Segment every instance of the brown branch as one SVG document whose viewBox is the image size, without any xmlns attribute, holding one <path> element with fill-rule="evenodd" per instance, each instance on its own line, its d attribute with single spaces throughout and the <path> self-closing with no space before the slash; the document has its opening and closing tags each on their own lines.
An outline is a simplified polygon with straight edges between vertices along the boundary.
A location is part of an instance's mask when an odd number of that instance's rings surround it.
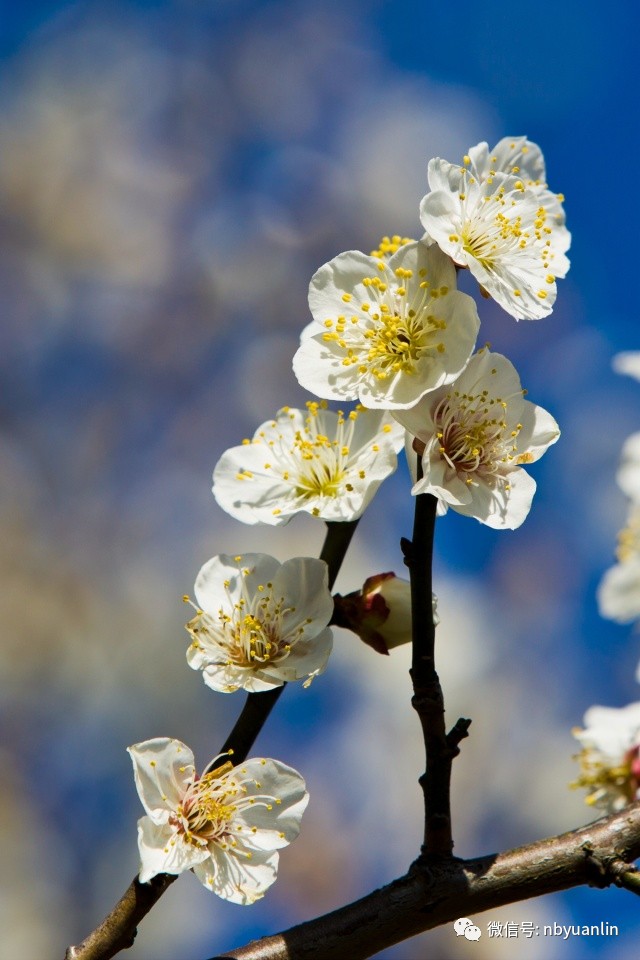
<svg viewBox="0 0 640 960">
<path fill-rule="evenodd" d="M 435 666 L 435 631 L 432 608 L 432 560 L 437 501 L 431 494 L 420 494 L 416 496 L 413 534 L 411 542 L 403 539 L 401 543 L 411 582 L 413 656 L 411 672 L 414 694 L 411 702 L 419 717 L 422 727 L 426 757 L 426 770 L 419 780 L 424 795 L 425 815 L 424 838 L 421 852 L 423 856 L 451 857 L 453 849 L 450 803 L 450 782 L 452 761 L 459 751 L 458 743 L 467 733 L 471 721 L 460 719 L 448 736 L 446 732 L 443 693 Z M 418 479 L 421 475 L 421 458 L 418 454 Z"/>
<path fill-rule="evenodd" d="M 640 872 L 635 866 L 620 859 L 612 861 L 610 871 L 614 877 L 614 882 L 619 886 L 624 888 L 637 895 L 640 895 Z"/>
<path fill-rule="evenodd" d="M 137 926 L 178 876 L 168 874 L 159 874 L 148 883 L 142 884 L 136 876 L 123 895 L 101 924 L 78 945 L 68 947 L 64 960 L 108 960 L 124 949 L 132 946 L 137 932 Z M 283 686 L 270 691 L 248 694 L 244 707 L 233 729 L 219 752 L 233 751 L 234 763 L 242 762 L 246 757 L 283 690 Z M 333 586 L 358 522 L 326 522 L 327 530 L 320 556 L 327 564 L 329 590 Z"/>
<path fill-rule="evenodd" d="M 629 863 L 640 856 L 640 801 L 624 810 L 579 829 L 499 854 L 465 861 L 454 858 L 419 860 L 405 876 L 349 905 L 284 932 L 238 948 L 221 956 L 239 960 L 362 960 L 410 937 L 450 922 L 461 916 L 473 916 L 485 910 L 584 884 L 601 888 L 612 884 L 632 886 L 623 879 L 629 877 L 636 886 L 638 873 Z"/>
</svg>

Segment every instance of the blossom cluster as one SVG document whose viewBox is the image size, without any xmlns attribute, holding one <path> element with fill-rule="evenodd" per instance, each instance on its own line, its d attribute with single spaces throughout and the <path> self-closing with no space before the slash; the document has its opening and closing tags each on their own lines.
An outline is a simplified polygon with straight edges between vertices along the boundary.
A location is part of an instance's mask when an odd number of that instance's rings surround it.
<svg viewBox="0 0 640 960">
<path fill-rule="evenodd" d="M 300 384 L 324 401 L 359 402 L 357 410 L 332 412 L 312 400 L 306 412 L 284 408 L 249 440 L 223 454 L 214 472 L 214 495 L 223 509 L 244 522 L 280 524 L 302 510 L 329 521 L 358 519 L 383 479 L 394 471 L 403 429 L 411 469 L 419 452 L 421 479 L 415 478 L 412 494 L 431 493 L 438 499 L 440 513 L 450 508 L 496 528 L 512 529 L 520 525 L 529 511 L 536 484 L 523 467 L 539 458 L 559 436 L 558 426 L 547 412 L 526 399 L 515 367 L 504 357 L 484 347 L 475 352 L 480 323 L 475 299 L 457 289 L 457 270 L 468 267 L 481 289 L 514 318 L 536 319 L 550 314 L 556 297 L 556 278 L 566 276 L 570 235 L 566 228 L 562 196 L 549 189 L 541 149 L 525 137 L 504 138 L 490 151 L 487 142 L 472 147 L 459 165 L 436 157 L 429 163 L 428 190 L 418 209 L 424 233 L 418 241 L 398 236 L 386 237 L 370 255 L 354 249 L 340 254 L 318 269 L 308 287 L 311 321 L 303 330 L 292 368 Z M 353 431 L 350 419 L 359 417 Z"/>
<path fill-rule="evenodd" d="M 417 210 L 425 234 L 419 239 L 386 236 L 371 254 L 353 250 L 339 254 L 313 274 L 309 290 L 310 323 L 303 329 L 292 368 L 300 384 L 316 396 L 302 409 L 283 407 L 251 436 L 222 454 L 213 472 L 213 494 L 219 506 L 241 523 L 280 526 L 302 512 L 332 524 L 356 521 L 371 502 L 382 482 L 394 472 L 403 446 L 414 474 L 412 494 L 432 493 L 442 514 L 449 508 L 498 529 L 519 527 L 529 512 L 536 484 L 523 467 L 537 460 L 559 436 L 558 424 L 546 411 L 527 400 L 517 372 L 507 358 L 484 347 L 476 351 L 480 322 L 474 298 L 457 289 L 457 272 L 466 267 L 477 280 L 483 296 L 491 296 L 514 319 L 536 319 L 550 314 L 556 297 L 556 278 L 567 274 L 569 242 L 561 196 L 548 189 L 541 149 L 524 137 L 502 139 L 491 152 L 485 142 L 472 148 L 459 165 L 437 158 L 429 163 L 428 192 Z M 214 692 L 259 694 L 301 679 L 306 687 L 326 669 L 333 641 L 330 623 L 346 626 L 383 654 L 411 638 L 410 584 L 390 573 L 369 577 L 361 590 L 342 598 L 330 594 L 326 562 L 301 556 L 282 563 L 267 554 L 214 555 L 197 575 L 188 632 L 187 662 Z M 191 750 L 179 741 L 159 737 L 130 747 L 137 789 L 145 811 L 138 830 L 142 883 L 159 874 L 191 870 L 205 886 L 231 902 L 250 903 L 261 897 L 275 878 L 279 849 L 295 838 L 308 797 L 300 774 L 276 760 L 250 759 L 233 766 L 229 753 L 216 758 L 198 775 Z"/>
<path fill-rule="evenodd" d="M 587 789 L 586 802 L 610 812 L 618 810 L 640 797 L 640 701 L 621 708 L 594 706 L 587 711 L 584 718 L 585 728 L 577 728 L 572 732 L 583 748 L 578 755 L 581 771 L 573 786 Z M 628 499 L 627 523 L 618 536 L 617 562 L 604 573 L 596 593 L 601 616 L 619 623 L 640 622 L 640 433 L 634 433 L 625 441 L 616 478 L 619 486 Z M 640 352 L 627 352 L 615 356 L 613 366 L 616 371 L 640 379 Z"/>
<path fill-rule="evenodd" d="M 640 620 L 640 432 L 636 432 L 627 439 L 623 447 L 620 464 L 617 474 L 617 482 L 629 501 L 626 527 L 619 533 L 617 555 L 617 562 L 605 572 L 598 589 L 598 600 L 600 612 L 603 617 L 624 623 Z M 640 381 L 640 352 L 628 352 L 617 355 L 614 359 L 614 369 L 621 373 L 630 375 Z"/>
</svg>

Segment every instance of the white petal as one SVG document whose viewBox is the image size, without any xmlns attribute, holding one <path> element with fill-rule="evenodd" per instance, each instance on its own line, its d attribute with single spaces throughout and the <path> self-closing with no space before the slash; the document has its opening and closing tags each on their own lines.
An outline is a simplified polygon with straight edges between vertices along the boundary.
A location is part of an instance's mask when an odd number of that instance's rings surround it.
<svg viewBox="0 0 640 960">
<path fill-rule="evenodd" d="M 286 511 L 290 495 L 290 487 L 276 471 L 264 468 L 271 458 L 263 445 L 248 444 L 229 449 L 222 455 L 214 470 L 213 494 L 219 506 L 236 519 L 248 524 L 264 523 L 278 525 L 287 522 L 291 516 Z"/>
<path fill-rule="evenodd" d="M 628 623 L 640 618 L 640 558 L 633 558 L 621 564 L 616 564 L 606 571 L 599 585 L 597 592 L 597 597 L 600 614 L 604 617 L 620 623 Z"/>
<path fill-rule="evenodd" d="M 220 850 L 215 844 L 210 844 L 210 858 L 194 867 L 194 873 L 203 884 L 223 899 L 242 905 L 249 905 L 260 899 L 275 880 L 277 875 L 278 851 L 264 854 L 260 851 L 255 851 L 250 859 L 244 858 L 229 851 Z"/>
<path fill-rule="evenodd" d="M 477 486 L 470 486 L 471 494 L 471 503 L 451 507 L 458 512 L 470 516 L 495 529 L 515 529 L 521 525 L 529 513 L 536 486 L 535 481 L 523 470 L 514 470 L 508 476 L 510 490 L 506 491 L 503 484 L 492 485 L 488 483 L 479 482 Z"/>
<path fill-rule="evenodd" d="M 640 351 L 627 351 L 616 354 L 612 361 L 612 365 L 615 372 L 631 376 L 636 380 L 640 380 Z"/>
<path fill-rule="evenodd" d="M 273 680 L 272 685 L 276 685 L 301 679 L 324 672 L 333 646 L 333 634 L 331 628 L 327 628 L 321 632 L 307 639 L 298 640 L 292 648 L 288 658 L 270 664 L 266 664 L 256 674 L 266 682 Z"/>
<path fill-rule="evenodd" d="M 141 859 L 140 882 L 145 883 L 160 873 L 178 874 L 193 867 L 198 863 L 209 856 L 207 848 L 186 843 L 182 835 L 168 825 L 160 826 L 153 823 L 149 817 L 143 817 L 138 822 L 138 845 Z"/>
<path fill-rule="evenodd" d="M 156 824 L 164 824 L 173 810 L 180 804 L 188 785 L 192 782 L 195 776 L 194 759 L 192 751 L 183 743 L 175 739 L 157 738 L 136 744 L 128 748 L 133 764 L 135 781 L 140 799 L 147 813 Z"/>
<path fill-rule="evenodd" d="M 523 401 L 523 407 L 519 419 L 522 424 L 522 428 L 515 441 L 521 462 L 533 462 L 537 460 L 545 453 L 549 446 L 557 442 L 560 436 L 560 429 L 554 418 L 543 408 L 528 401 Z"/>
<path fill-rule="evenodd" d="M 631 747 L 637 745 L 640 731 L 640 703 L 633 703 L 621 708 L 610 708 L 599 706 L 592 706 L 585 714 L 584 721 L 586 729 L 574 731 L 574 734 L 584 747 L 589 747 L 598 751 L 613 765 L 618 765 L 623 762 L 625 755 Z"/>
<path fill-rule="evenodd" d="M 640 501 L 640 433 L 634 433 L 626 440 L 623 447 L 620 466 L 616 476 L 617 482 L 624 493 L 636 502 Z"/>
<path fill-rule="evenodd" d="M 508 173 L 512 173 L 514 165 L 519 167 L 518 175 L 524 180 L 538 181 L 544 183 L 546 176 L 544 158 L 540 147 L 523 136 L 502 138 L 491 151 L 491 158 L 495 158 L 494 169 Z"/>
<path fill-rule="evenodd" d="M 307 621 L 305 633 L 309 636 L 320 632 L 328 623 L 333 613 L 333 599 L 328 587 L 328 569 L 325 562 L 316 558 L 298 557 L 284 562 L 273 577 L 273 595 L 285 597 L 287 611 L 282 618 L 282 637 L 290 637 L 300 624 Z"/>
<path fill-rule="evenodd" d="M 342 361 L 344 354 L 336 343 L 323 341 L 323 332 L 317 332 L 314 336 L 304 339 L 293 358 L 293 371 L 298 381 L 304 388 L 317 395 L 329 399 L 355 400 L 358 396 L 358 385 L 359 379 L 356 366 L 343 366 Z"/>
<path fill-rule="evenodd" d="M 246 842 L 257 849 L 273 850 L 287 845 L 299 835 L 301 819 L 309 800 L 304 781 L 298 772 L 279 761 L 263 758 L 252 758 L 239 767 L 245 777 L 243 782 L 247 789 L 246 801 L 238 811 L 238 817 L 247 828 Z M 266 803 L 259 798 L 274 798 Z M 255 802 L 251 804 L 250 799 L 255 797 Z"/>
<path fill-rule="evenodd" d="M 272 580 L 280 566 L 279 561 L 269 555 L 248 553 L 233 557 L 229 555 L 217 555 L 205 563 L 198 574 L 195 585 L 195 596 L 201 608 L 215 615 L 220 608 L 227 611 L 239 600 L 243 597 L 255 595 L 258 586 Z M 225 580 L 229 584 L 225 588 Z"/>
</svg>

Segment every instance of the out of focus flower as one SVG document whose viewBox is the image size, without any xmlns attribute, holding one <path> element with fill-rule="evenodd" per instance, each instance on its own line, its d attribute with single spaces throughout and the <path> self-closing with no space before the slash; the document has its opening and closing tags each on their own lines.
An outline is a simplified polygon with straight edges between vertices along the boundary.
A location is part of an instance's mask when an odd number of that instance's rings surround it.
<svg viewBox="0 0 640 960">
<path fill-rule="evenodd" d="M 572 732 L 583 748 L 578 756 L 582 772 L 572 786 L 586 788 L 588 792 L 585 800 L 590 805 L 595 805 L 609 812 L 620 810 L 640 796 L 640 703 L 632 703 L 623 708 L 591 707 L 586 713 L 584 719 L 585 729 L 575 728 Z"/>
<path fill-rule="evenodd" d="M 261 425 L 252 439 L 226 451 L 215 467 L 213 493 L 219 505 L 235 518 L 249 524 L 264 523 L 275 525 L 287 523 L 295 513 L 306 512 L 327 521 L 351 521 L 361 516 L 383 480 L 396 470 L 398 452 L 403 442 L 402 432 L 390 415 L 381 411 L 355 410 L 347 414 L 326 410 L 326 403 L 307 402 L 307 412 L 286 407 L 278 412 L 275 419 Z"/>
<path fill-rule="evenodd" d="M 190 868 L 205 887 L 227 900 L 246 905 L 260 899 L 276 878 L 279 848 L 288 845 L 299 833 L 301 818 L 308 801 L 304 780 L 295 770 L 273 759 L 250 759 L 235 767 L 222 755 L 212 761 L 201 776 L 196 775 L 193 753 L 186 745 L 175 739 L 157 738 L 129 747 L 138 794 L 147 815 L 138 821 L 138 843 L 141 861 L 140 881 L 146 883 L 159 873 L 178 874 Z"/>
<path fill-rule="evenodd" d="M 327 568 L 324 561 L 312 558 L 293 558 L 282 564 L 266 554 L 247 554 L 234 557 L 219 555 L 208 561 L 201 569 L 195 583 L 196 615 L 186 626 L 193 640 L 186 653 L 191 668 L 202 670 L 205 685 L 222 692 L 233 692 L 241 688 L 251 692 L 264 691 L 304 677 L 309 681 L 324 670 L 332 647 L 332 631 L 327 627 L 333 611 L 333 601 L 327 585 Z"/>
<path fill-rule="evenodd" d="M 485 142 L 471 148 L 460 166 L 438 158 L 430 161 L 428 169 L 430 192 L 422 199 L 421 218 L 428 239 L 433 241 L 460 266 L 468 267 L 481 285 L 506 311 L 517 319 L 535 319 L 550 314 L 556 297 L 555 277 L 565 277 L 569 267 L 566 252 L 570 245 L 570 235 L 566 228 L 561 195 L 551 193 L 544 180 L 544 161 L 538 146 L 522 137 L 502 139 L 492 153 Z"/>
<path fill-rule="evenodd" d="M 636 380 L 640 380 L 640 351 L 626 351 L 617 354 L 613 357 L 612 364 L 614 371 L 618 373 L 631 376 Z"/>
<path fill-rule="evenodd" d="M 380 654 L 388 654 L 390 649 L 412 641 L 411 590 L 409 581 L 399 578 L 392 571 L 368 577 L 361 589 L 345 596 L 334 595 L 335 609 L 333 623 L 351 630 Z M 433 618 L 436 625 L 439 621 L 437 610 L 437 599 L 434 593 L 432 599 Z"/>
<path fill-rule="evenodd" d="M 620 465 L 616 477 L 618 483 L 623 492 L 636 503 L 640 503 L 640 431 L 629 436 L 623 446 Z"/>
<path fill-rule="evenodd" d="M 309 303 L 314 320 L 303 330 L 300 346 L 293 359 L 294 372 L 302 386 L 321 397 L 340 399 L 359 399 L 366 407 L 390 409 L 411 407 L 426 393 L 455 379 L 468 360 L 475 346 L 479 323 L 475 301 L 456 289 L 455 266 L 435 246 L 431 248 L 420 242 L 411 242 L 400 246 L 388 260 L 379 250 L 372 257 L 355 250 L 343 253 L 319 269 L 310 282 Z"/>
<path fill-rule="evenodd" d="M 551 415 L 542 408 L 525 400 L 517 372 L 508 359 L 483 348 L 475 354 L 464 371 L 454 383 L 426 396 L 412 409 L 393 413 L 409 433 L 407 453 L 411 469 L 415 471 L 413 447 L 421 449 L 423 477 L 414 483 L 412 494 L 431 493 L 439 499 L 439 512 L 443 513 L 449 507 L 492 527 L 513 529 L 521 524 L 528 514 L 536 485 L 522 466 L 537 460 L 559 437 L 558 425 Z"/>
<path fill-rule="evenodd" d="M 619 534 L 617 554 L 618 562 L 605 572 L 597 590 L 598 605 L 601 616 L 623 624 L 640 618 L 640 505 L 633 504 L 630 508 L 627 525 Z"/>
</svg>

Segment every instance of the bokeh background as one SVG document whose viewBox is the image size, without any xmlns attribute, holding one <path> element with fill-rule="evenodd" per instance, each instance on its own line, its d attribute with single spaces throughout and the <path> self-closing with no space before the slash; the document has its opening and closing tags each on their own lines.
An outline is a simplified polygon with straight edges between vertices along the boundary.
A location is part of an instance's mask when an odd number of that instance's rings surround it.
<svg viewBox="0 0 640 960">
<path fill-rule="evenodd" d="M 189 742 L 204 765 L 223 740 L 243 699 L 212 694 L 186 665 L 183 596 L 203 562 L 215 553 L 263 550 L 281 558 L 318 552 L 324 529 L 305 517 L 275 530 L 244 527 L 224 515 L 210 495 L 210 474 L 218 457 L 284 404 L 305 402 L 289 364 L 308 313 L 305 294 L 312 271 L 343 249 L 371 249 L 384 232 L 420 236 L 417 212 L 431 155 L 456 159 L 477 141 L 524 133 L 544 147 L 551 187 L 566 194 L 574 264 L 550 319 L 518 324 L 488 301 L 481 301 L 482 338 L 515 361 L 532 398 L 553 412 L 564 431 L 560 442 L 534 470 L 540 488 L 530 517 L 518 532 L 495 532 L 451 513 L 437 526 L 436 589 L 440 596 L 439 658 L 449 717 L 471 716 L 474 724 L 453 772 L 456 852 L 472 857 L 585 823 L 591 812 L 566 784 L 576 775 L 570 731 L 590 704 L 622 705 L 639 697 L 635 674 L 640 642 L 634 631 L 599 619 L 594 589 L 613 555 L 626 504 L 613 479 L 623 438 L 640 427 L 640 385 L 610 371 L 614 352 L 639 348 L 634 229 L 637 222 L 636 7 L 630 0 L 568 0 L 549 9 L 384 0 L 177 0 L 62 3 L 3 4 L 0 43 L 0 276 L 2 668 L 0 826 L 2 951 L 10 956 L 49 960 L 92 929 L 137 872 L 135 821 L 141 813 L 125 747 L 150 736 L 171 735 Z M 421 745 L 410 696 L 407 649 L 384 659 L 344 632 L 323 679 L 288 689 L 255 749 L 299 768 L 313 795 L 300 838 L 282 857 L 280 879 L 264 900 L 250 909 L 224 903 L 185 875 L 143 923 L 130 960 L 200 960 L 339 905 L 404 872 L 419 846 Z M 635 900 L 626 892 L 580 889 L 475 917 L 485 934 L 472 948 L 446 928 L 379 954 L 388 960 L 526 957 L 624 959 L 636 956 L 640 924 Z M 412 527 L 408 472 L 403 462 L 364 517 L 337 588 L 348 593 L 373 572 L 403 569 L 398 542 Z M 620 937 L 545 941 L 488 939 L 487 920 L 619 924 Z"/>
</svg>

